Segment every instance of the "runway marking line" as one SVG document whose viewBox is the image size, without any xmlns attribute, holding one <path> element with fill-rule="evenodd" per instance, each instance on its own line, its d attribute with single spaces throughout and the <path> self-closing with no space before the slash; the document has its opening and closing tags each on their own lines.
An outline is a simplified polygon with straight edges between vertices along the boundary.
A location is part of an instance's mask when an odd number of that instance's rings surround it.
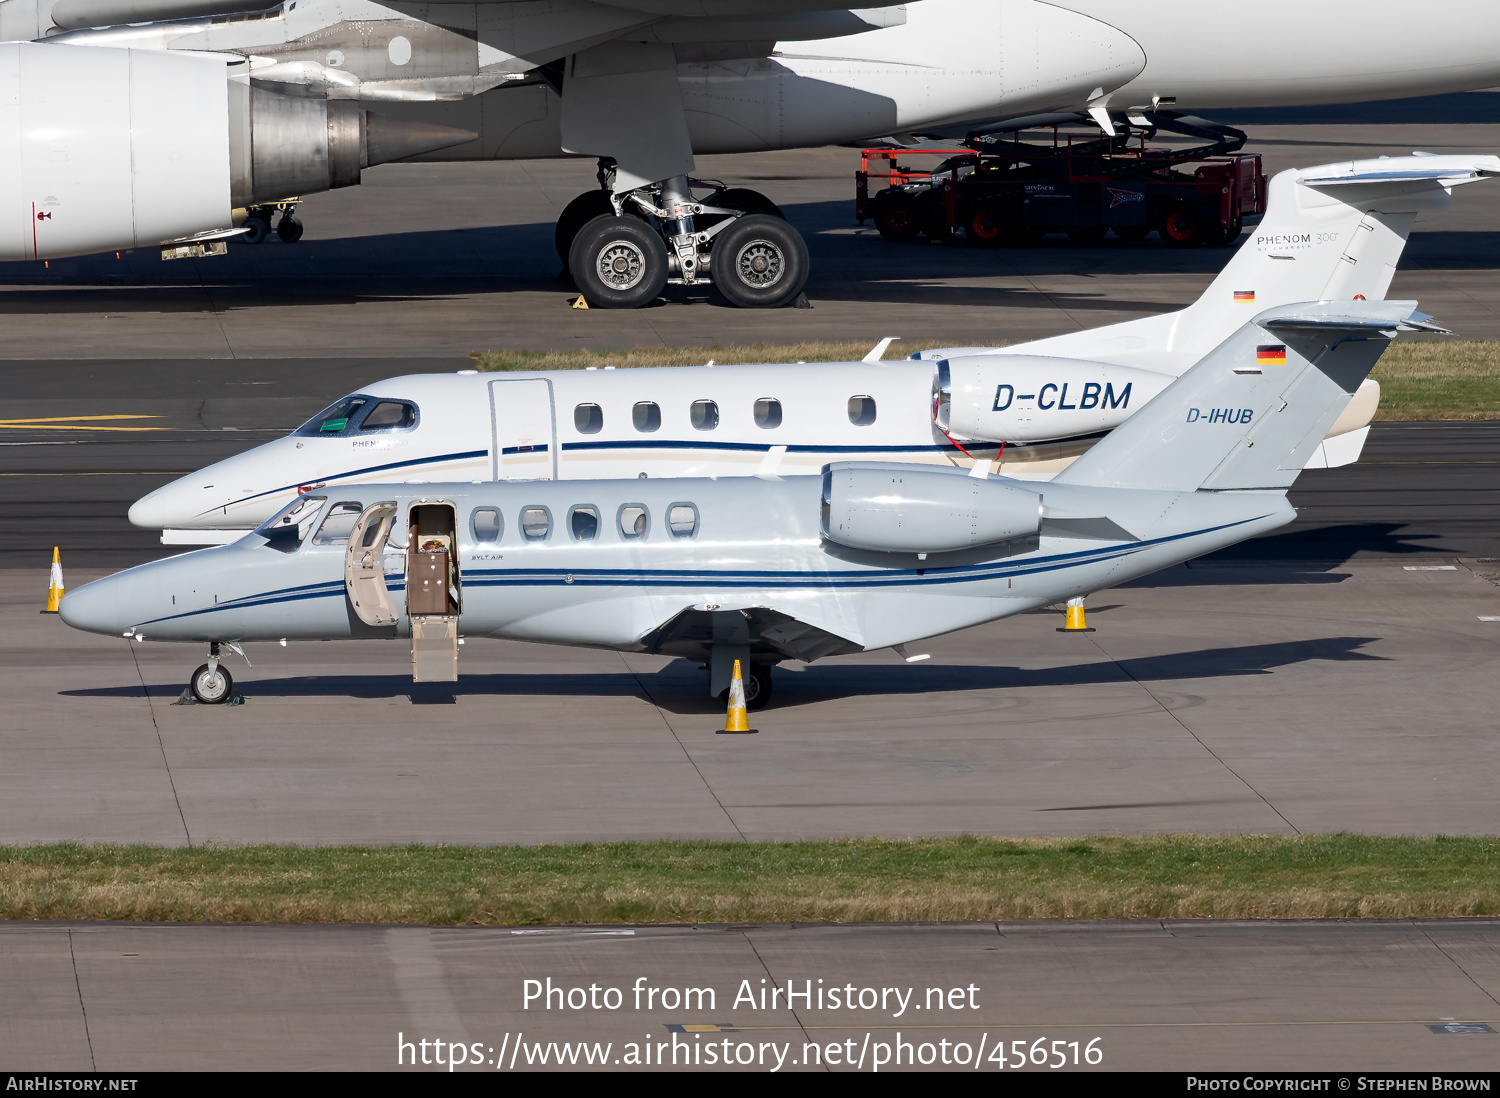
<svg viewBox="0 0 1500 1098">
<path fill-rule="evenodd" d="M 161 431 L 167 428 L 148 426 L 96 426 L 97 421 L 114 420 L 135 420 L 161 418 L 155 415 L 107 414 L 90 416 L 45 417 L 32 419 L 0 419 L 0 429 L 70 430 L 77 431 L 107 431 L 130 432 Z"/>
</svg>

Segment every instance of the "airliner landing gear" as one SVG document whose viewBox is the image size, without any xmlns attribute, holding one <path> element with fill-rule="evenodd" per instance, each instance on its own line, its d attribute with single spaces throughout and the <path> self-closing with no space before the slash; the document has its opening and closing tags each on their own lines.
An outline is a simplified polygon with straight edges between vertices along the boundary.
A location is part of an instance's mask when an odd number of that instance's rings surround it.
<svg viewBox="0 0 1500 1098">
<path fill-rule="evenodd" d="M 617 195 L 610 191 L 614 167 L 601 161 L 601 190 L 577 196 L 564 210 L 555 227 L 555 244 L 586 301 L 595 308 L 637 308 L 652 301 L 668 283 L 686 286 L 711 284 L 733 305 L 750 308 L 773 308 L 793 303 L 805 285 L 810 266 L 805 242 L 773 202 L 758 192 L 681 176 Z M 701 201 L 692 195 L 693 187 L 712 189 Z"/>
<path fill-rule="evenodd" d="M 189 689 L 196 700 L 202 704 L 223 704 L 233 693 L 233 680 L 228 671 L 220 666 L 220 644 L 215 642 L 210 644 L 209 662 L 202 665 L 194 672 L 190 680 Z"/>
<path fill-rule="evenodd" d="M 275 235 L 284 243 L 295 243 L 303 237 L 304 225 L 295 215 L 297 200 L 292 199 L 279 202 L 262 204 L 248 208 L 247 215 L 239 227 L 245 230 L 238 238 L 240 242 L 248 244 L 260 244 L 273 233 L 272 225 L 275 220 Z"/>
</svg>

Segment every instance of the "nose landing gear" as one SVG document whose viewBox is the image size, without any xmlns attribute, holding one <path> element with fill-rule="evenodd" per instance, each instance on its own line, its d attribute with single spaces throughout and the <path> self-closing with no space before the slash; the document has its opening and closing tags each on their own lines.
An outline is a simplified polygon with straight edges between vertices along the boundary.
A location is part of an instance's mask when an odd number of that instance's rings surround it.
<svg viewBox="0 0 1500 1098">
<path fill-rule="evenodd" d="M 238 644 L 227 642 L 210 642 L 208 662 L 197 668 L 176 704 L 240 704 L 244 699 L 234 691 L 233 679 L 227 669 L 221 666 L 221 645 L 227 647 L 244 657 L 244 653 Z"/>
</svg>

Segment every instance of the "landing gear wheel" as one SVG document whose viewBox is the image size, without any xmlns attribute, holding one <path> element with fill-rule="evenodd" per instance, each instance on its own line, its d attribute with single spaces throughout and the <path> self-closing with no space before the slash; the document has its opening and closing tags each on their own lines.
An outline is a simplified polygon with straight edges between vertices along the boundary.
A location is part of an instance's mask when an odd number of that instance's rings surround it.
<svg viewBox="0 0 1500 1098">
<path fill-rule="evenodd" d="M 1203 232 L 1199 219 L 1191 209 L 1186 207 L 1180 207 L 1167 211 L 1163 216 L 1158 226 L 1158 232 L 1164 244 L 1170 247 L 1192 247 L 1202 242 Z"/>
<path fill-rule="evenodd" d="M 1067 235 L 1071 244 L 1084 246 L 1097 244 L 1103 240 L 1108 232 L 1108 227 L 1096 226 L 1095 227 L 1077 228 L 1068 231 Z"/>
<path fill-rule="evenodd" d="M 715 206 L 739 210 L 747 214 L 761 214 L 784 219 L 784 215 L 780 208 L 766 196 L 752 189 L 744 188 L 729 188 L 714 198 L 710 204 Z M 710 222 L 705 221 L 704 228 Z"/>
<path fill-rule="evenodd" d="M 255 215 L 246 218 L 241 227 L 247 230 L 238 237 L 244 244 L 260 244 L 270 235 L 271 229 L 269 222 L 263 217 Z"/>
<path fill-rule="evenodd" d="M 668 273 L 668 255 L 660 236 L 645 223 L 634 217 L 611 215 L 593 219 L 579 232 L 569 252 L 568 265 L 579 290 L 592 308 L 637 309 L 653 301 L 665 289 Z"/>
<path fill-rule="evenodd" d="M 872 217 L 875 227 L 885 239 L 898 242 L 914 240 L 922 231 L 922 217 L 915 201 L 900 192 L 891 192 L 884 195 L 875 207 Z"/>
<path fill-rule="evenodd" d="M 1112 229 L 1113 234 L 1119 239 L 1126 242 L 1137 242 L 1145 238 L 1152 230 L 1147 226 L 1117 226 Z"/>
<path fill-rule="evenodd" d="M 229 698 L 233 689 L 233 681 L 231 675 L 222 665 L 211 671 L 209 664 L 205 663 L 194 672 L 190 680 L 189 687 L 194 697 L 202 704 L 222 704 Z"/>
<path fill-rule="evenodd" d="M 567 265 L 572 244 L 583 227 L 598 217 L 615 215 L 609 195 L 603 190 L 594 190 L 578 195 L 567 205 L 559 216 L 555 225 L 554 242 L 559 259 Z"/>
<path fill-rule="evenodd" d="M 744 308 L 774 308 L 789 304 L 802 292 L 810 271 L 809 253 L 799 232 L 784 220 L 763 214 L 751 214 L 738 219 L 714 238 L 710 266 L 713 285 L 733 305 Z"/>
<path fill-rule="evenodd" d="M 276 227 L 276 233 L 280 240 L 286 243 L 295 243 L 303 237 L 304 227 L 301 221 L 288 213 L 281 217 Z"/>
<path fill-rule="evenodd" d="M 749 712 L 765 708 L 769 702 L 772 694 L 772 664 L 751 664 L 748 676 L 742 677 L 742 684 L 744 691 L 746 708 Z M 720 691 L 720 701 L 727 703 L 729 690 Z"/>
</svg>

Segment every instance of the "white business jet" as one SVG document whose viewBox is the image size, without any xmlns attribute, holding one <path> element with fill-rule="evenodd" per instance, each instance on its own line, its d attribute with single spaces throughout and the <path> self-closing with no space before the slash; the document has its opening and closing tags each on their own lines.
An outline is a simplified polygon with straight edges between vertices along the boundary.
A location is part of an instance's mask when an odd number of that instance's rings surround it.
<svg viewBox="0 0 1500 1098">
<path fill-rule="evenodd" d="M 1496 156 L 1391 157 L 1282 172 L 1271 183 L 1269 211 L 1202 296 L 1184 310 L 1003 348 L 952 348 L 903 361 L 539 372 L 412 375 L 377 382 L 339 400 L 291 434 L 173 481 L 135 503 L 128 517 L 138 526 L 163 530 L 167 544 L 214 544 L 233 540 L 284 507 L 296 494 L 373 482 L 816 474 L 831 460 L 891 460 L 954 467 L 998 459 L 1002 473 L 1027 478 L 1050 477 L 1165 388 L 1176 376 L 1261 310 L 1307 299 L 1383 299 L 1417 213 L 1446 207 L 1452 187 L 1500 173 Z M 1378 384 L 1367 380 L 1308 461 L 1312 467 L 1338 466 L 1357 460 L 1378 401 Z"/>
<path fill-rule="evenodd" d="M 713 694 L 727 687 L 734 660 L 752 669 L 748 704 L 764 704 L 775 663 L 900 646 L 1111 586 L 1284 525 L 1296 515 L 1285 494 L 1396 331 L 1410 324 L 1412 302 L 1339 300 L 1295 303 L 1255 312 L 1159 396 L 1049 484 L 988 477 L 983 463 L 972 472 L 887 462 L 831 462 L 820 477 L 343 485 L 304 496 L 239 541 L 146 564 L 71 591 L 61 602 L 61 618 L 72 627 L 138 640 L 208 642 L 210 659 L 189 680 L 198 701 L 223 702 L 232 690 L 220 647 L 258 640 L 410 639 L 416 681 L 456 681 L 460 638 L 495 637 L 680 656 L 708 661 Z"/>
</svg>

